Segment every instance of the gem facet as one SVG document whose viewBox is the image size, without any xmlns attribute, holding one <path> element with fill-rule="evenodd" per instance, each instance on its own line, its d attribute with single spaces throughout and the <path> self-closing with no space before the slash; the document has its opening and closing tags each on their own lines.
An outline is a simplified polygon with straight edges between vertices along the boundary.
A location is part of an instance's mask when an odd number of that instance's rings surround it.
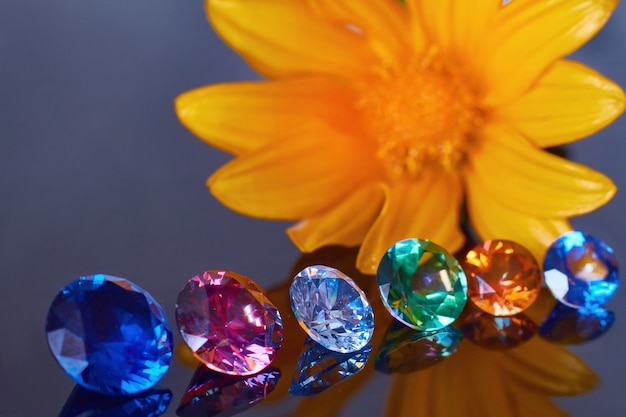
<svg viewBox="0 0 626 417">
<path fill-rule="evenodd" d="M 445 249 L 427 240 L 407 239 L 398 242 L 391 247 L 382 258 L 377 271 L 377 281 L 382 300 L 385 306 L 394 317 L 411 328 L 427 331 L 439 329 L 453 323 L 462 311 L 467 299 L 467 285 L 466 276 L 456 260 Z"/>
<path fill-rule="evenodd" d="M 352 279 L 336 269 L 320 265 L 316 265 L 304 269 L 295 276 L 290 288 L 291 307 L 300 325 L 312 339 L 329 350 L 345 353 L 358 351 L 367 345 L 372 336 L 374 327 L 374 317 L 372 308 L 367 299 L 365 294 Z"/>
<path fill-rule="evenodd" d="M 261 371 L 271 363 L 281 345 L 283 328 L 279 311 L 265 296 L 260 288 L 250 279 L 242 275 L 229 271 L 210 270 L 190 279 L 179 295 L 176 307 L 176 321 L 183 339 L 199 360 L 212 370 L 233 375 L 250 375 Z"/>
<path fill-rule="evenodd" d="M 307 338 L 298 362 L 289 391 L 290 394 L 300 396 L 312 396 L 320 393 L 354 375 L 359 372 L 364 368 L 372 350 L 372 346 L 368 345 L 356 352 L 348 353 L 341 353 L 328 350 L 311 339 Z"/>
<path fill-rule="evenodd" d="M 586 235 L 579 231 L 573 231 L 563 235 L 552 243 L 546 254 L 543 267 L 545 280 L 547 285 L 557 300 L 573 308 L 590 308 L 604 304 L 612 297 L 617 289 L 619 281 L 617 262 L 613 250 L 602 241 L 590 235 Z"/>
<path fill-rule="evenodd" d="M 535 300 L 539 294 L 542 281 L 539 267 L 532 254 L 524 247 L 514 242 L 503 240 L 488 240 L 469 251 L 466 256 L 463 266 L 468 282 L 468 296 L 477 307 L 490 314 L 497 316 L 508 316 L 517 314 L 527 309 Z"/>
<path fill-rule="evenodd" d="M 477 310 L 466 318 L 461 326 L 461 330 L 464 336 L 475 344 L 488 349 L 509 349 L 517 346 L 529 340 L 537 331 L 537 326 L 522 313 L 513 316 L 503 317 L 496 317 L 488 314 L 482 311 Z"/>
<path fill-rule="evenodd" d="M 379 371 L 385 373 L 410 373 L 429 368 L 455 353 L 462 338 L 461 332 L 455 327 L 450 326 L 439 330 L 426 332 L 418 332 L 394 321 L 389 328 L 385 337 L 385 341 L 375 359 L 375 368 Z"/>
<path fill-rule="evenodd" d="M 250 408 L 264 399 L 274 390 L 281 376 L 281 372 L 275 368 L 267 368 L 263 372 L 248 376 L 236 376 L 217 373 L 208 369 L 203 365 L 199 365 L 176 412 L 179 417 L 208 417 L 219 416 L 223 417 L 236 415 Z"/>
<path fill-rule="evenodd" d="M 539 328 L 539 333 L 543 338 L 556 343 L 565 344 L 578 344 L 598 338 L 609 330 L 612 326 L 615 320 L 614 313 L 602 307 L 598 307 L 587 309 L 574 309 L 558 302 L 555 307 Z"/>
<path fill-rule="evenodd" d="M 58 417 L 85 417 L 89 416 L 108 417 L 157 417 L 163 415 L 166 411 L 172 399 L 172 394 L 170 390 L 152 388 L 133 395 L 113 396 L 105 395 L 88 390 L 77 384 L 71 393 Z"/>
<path fill-rule="evenodd" d="M 173 340 L 169 324 L 162 308 L 147 292 L 125 279 L 99 274 L 79 278 L 66 286 L 54 299 L 48 313 L 46 327 L 48 343 L 53 354 L 66 373 L 80 385 L 90 390 L 109 395 L 129 395 L 146 390 L 158 382 L 168 369 L 172 354 Z"/>
</svg>

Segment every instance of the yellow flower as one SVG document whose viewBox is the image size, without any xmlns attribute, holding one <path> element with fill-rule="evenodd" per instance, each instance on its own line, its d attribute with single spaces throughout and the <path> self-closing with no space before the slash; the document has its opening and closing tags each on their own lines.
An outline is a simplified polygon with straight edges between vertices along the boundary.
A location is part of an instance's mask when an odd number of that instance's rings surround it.
<svg viewBox="0 0 626 417">
<path fill-rule="evenodd" d="M 207 0 L 206 9 L 215 30 L 267 80 L 213 85 L 185 93 L 176 100 L 177 113 L 184 124 L 203 140 L 238 157 L 214 173 L 208 182 L 212 192 L 225 206 L 247 215 L 270 219 L 301 220 L 287 232 L 301 250 L 307 252 L 328 244 L 362 247 L 356 264 L 361 271 L 372 274 L 386 248 L 407 236 L 431 239 L 453 252 L 462 247 L 464 236 L 460 229 L 460 211 L 465 201 L 472 226 L 482 239 L 505 238 L 520 242 L 539 256 L 552 240 L 570 228 L 566 218 L 594 210 L 612 197 L 616 189 L 607 176 L 540 150 L 590 135 L 613 121 L 624 110 L 625 98 L 621 88 L 583 64 L 562 59 L 590 39 L 611 15 L 619 0 L 515 0 L 503 6 L 501 0 L 407 0 L 404 6 L 397 0 Z"/>
</svg>

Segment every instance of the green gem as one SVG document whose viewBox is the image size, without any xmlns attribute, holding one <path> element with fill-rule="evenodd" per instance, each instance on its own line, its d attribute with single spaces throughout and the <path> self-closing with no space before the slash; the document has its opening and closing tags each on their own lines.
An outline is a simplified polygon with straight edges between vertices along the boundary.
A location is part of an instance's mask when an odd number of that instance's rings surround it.
<svg viewBox="0 0 626 417">
<path fill-rule="evenodd" d="M 388 249 L 381 261 L 377 273 L 377 282 L 383 303 L 394 317 L 411 328 L 427 331 L 439 329 L 452 324 L 461 313 L 467 300 L 467 280 L 465 274 L 455 258 L 444 249 L 428 240 L 408 239 L 398 242 Z"/>
</svg>

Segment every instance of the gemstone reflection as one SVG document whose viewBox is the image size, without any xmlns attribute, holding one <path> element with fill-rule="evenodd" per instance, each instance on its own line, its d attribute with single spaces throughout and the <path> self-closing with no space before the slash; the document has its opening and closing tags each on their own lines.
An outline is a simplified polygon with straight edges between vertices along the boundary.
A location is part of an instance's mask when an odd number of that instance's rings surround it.
<svg viewBox="0 0 626 417">
<path fill-rule="evenodd" d="M 385 373 L 409 373 L 428 368 L 440 362 L 456 352 L 462 337 L 460 330 L 451 326 L 436 331 L 422 332 L 416 331 L 405 326 L 398 322 L 394 321 L 387 331 L 384 342 L 375 359 L 375 368 L 379 371 Z"/>
<path fill-rule="evenodd" d="M 264 399 L 273 391 L 281 376 L 281 372 L 275 368 L 268 368 L 260 373 L 247 376 L 238 376 L 222 374 L 212 371 L 201 364 L 196 370 L 176 412 L 179 417 L 195 417 L 232 416 L 250 408 Z"/>
<path fill-rule="evenodd" d="M 539 334 L 545 339 L 556 343 L 565 344 L 576 344 L 581 343 L 595 339 L 607 332 L 612 326 L 615 320 L 614 313 L 602 307 L 598 307 L 586 309 L 574 309 L 562 304 L 558 303 L 539 328 Z"/>
<path fill-rule="evenodd" d="M 300 396 L 312 396 L 320 393 L 354 375 L 361 371 L 364 367 L 370 355 L 372 349 L 371 345 L 367 345 L 362 349 L 356 352 L 350 353 L 341 353 L 328 350 L 311 339 L 307 337 L 301 355 L 300 355 L 289 391 L 290 394 Z"/>
<path fill-rule="evenodd" d="M 467 339 L 480 346 L 489 349 L 507 349 L 515 347 L 529 340 L 537 331 L 537 326 L 522 313 L 514 316 L 502 317 L 496 317 L 478 310 L 468 316 L 460 327 L 463 334 Z"/>
</svg>

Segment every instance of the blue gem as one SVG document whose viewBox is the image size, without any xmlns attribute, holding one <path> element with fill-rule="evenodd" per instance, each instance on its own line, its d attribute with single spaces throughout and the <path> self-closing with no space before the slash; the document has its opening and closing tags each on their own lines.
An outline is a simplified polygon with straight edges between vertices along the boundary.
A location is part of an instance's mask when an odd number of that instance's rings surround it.
<svg viewBox="0 0 626 417">
<path fill-rule="evenodd" d="M 544 339 L 561 344 L 577 344 L 595 339 L 608 331 L 614 323 L 615 318 L 614 313 L 602 307 L 586 309 L 574 309 L 562 304 L 558 303 L 541 325 L 539 329 L 539 333 Z"/>
<path fill-rule="evenodd" d="M 527 341 L 538 332 L 536 324 L 521 313 L 512 316 L 502 317 L 493 316 L 477 309 L 475 312 L 466 317 L 461 327 L 461 331 L 466 338 L 475 344 L 488 349 L 509 349 L 517 346 Z"/>
<path fill-rule="evenodd" d="M 176 412 L 179 417 L 209 417 L 218 416 L 222 417 L 231 416 L 240 413 L 265 399 L 275 388 L 281 376 L 281 372 L 276 368 L 267 368 L 260 373 L 244 376 L 237 376 L 218 373 L 201 364 L 197 368 Z"/>
<path fill-rule="evenodd" d="M 172 397 L 171 391 L 164 389 L 150 389 L 131 396 L 115 396 L 105 395 L 87 390 L 79 385 L 77 385 L 68 398 L 58 417 L 84 417 L 88 416 L 111 417 L 158 417 L 165 413 L 168 407 Z"/>
<path fill-rule="evenodd" d="M 144 391 L 158 382 L 168 369 L 172 354 L 172 334 L 164 311 L 148 293 L 125 279 L 100 274 L 80 278 L 67 285 L 54 299 L 48 313 L 46 327 L 48 343 L 55 358 L 68 375 L 80 385 L 88 389 L 109 395 L 126 395 Z"/>
<path fill-rule="evenodd" d="M 451 326 L 434 331 L 422 332 L 413 330 L 394 320 L 385 335 L 385 341 L 375 359 L 375 367 L 379 372 L 388 373 L 410 373 L 428 368 L 440 362 L 456 352 L 462 338 L 460 330 Z"/>
<path fill-rule="evenodd" d="M 573 308 L 588 308 L 604 304 L 612 297 L 617 289 L 619 280 L 616 258 L 612 249 L 599 239 L 578 231 L 573 231 L 565 234 L 552 243 L 546 254 L 543 267 L 545 280 L 547 285 L 557 300 Z"/>
<path fill-rule="evenodd" d="M 333 268 L 319 265 L 306 268 L 296 275 L 290 287 L 291 306 L 295 316 L 301 326 L 311 338 L 326 348 L 338 352 L 345 353 L 358 351 L 367 345 L 372 336 L 374 327 L 374 317 L 372 308 L 363 292 L 354 281 L 341 272 Z"/>
<path fill-rule="evenodd" d="M 311 396 L 316 395 L 358 373 L 364 368 L 372 350 L 372 345 L 367 345 L 359 351 L 351 353 L 341 353 L 328 350 L 311 339 L 307 338 L 297 364 L 289 391 L 290 394 L 300 396 Z"/>
</svg>

